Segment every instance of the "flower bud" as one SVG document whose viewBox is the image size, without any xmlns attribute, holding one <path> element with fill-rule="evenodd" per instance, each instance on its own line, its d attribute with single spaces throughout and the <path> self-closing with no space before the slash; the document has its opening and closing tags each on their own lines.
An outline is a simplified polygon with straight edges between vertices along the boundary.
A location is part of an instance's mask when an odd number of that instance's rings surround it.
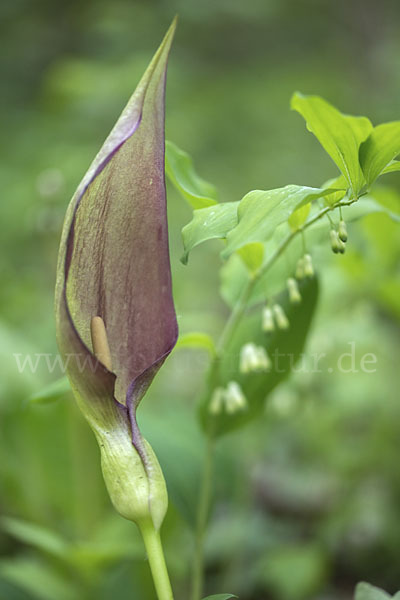
<svg viewBox="0 0 400 600">
<path fill-rule="evenodd" d="M 296 279 L 303 279 L 305 275 L 304 270 L 304 258 L 302 257 L 303 258 L 299 258 L 297 262 L 295 274 Z"/>
<path fill-rule="evenodd" d="M 338 234 L 336 230 L 332 229 L 330 231 L 330 238 L 332 251 L 336 254 L 340 252 L 339 244 L 340 242 Z"/>
<path fill-rule="evenodd" d="M 287 285 L 289 296 L 290 302 L 294 303 L 298 303 L 301 302 L 301 297 L 300 293 L 296 279 L 290 277 L 287 281 Z"/>
<path fill-rule="evenodd" d="M 347 242 L 348 236 L 346 224 L 344 220 L 340 220 L 339 224 L 338 233 L 339 238 L 343 243 Z"/>
<path fill-rule="evenodd" d="M 128 430 L 125 435 L 112 431 L 95 431 L 101 451 L 101 464 L 105 483 L 113 505 L 120 515 L 129 520 L 139 523 L 150 518 L 158 531 L 163 521 L 168 505 L 168 499 L 165 481 L 158 461 L 150 445 L 142 438 L 141 442 L 143 450 L 146 454 L 146 465 L 132 442 Z"/>
<path fill-rule="evenodd" d="M 270 307 L 266 306 L 263 310 L 262 315 L 262 330 L 265 332 L 271 332 L 275 330 L 275 325 L 273 315 L 273 313 Z"/>
<path fill-rule="evenodd" d="M 312 258 L 310 254 L 306 254 L 303 258 L 304 264 L 304 275 L 307 277 L 313 277 L 314 275 L 314 269 L 313 267 Z"/>
<path fill-rule="evenodd" d="M 240 353 L 240 364 L 239 369 L 241 373 L 246 374 L 251 372 L 264 371 L 268 370 L 271 365 L 270 360 L 266 351 L 262 346 L 257 346 L 251 342 L 243 346 Z"/>
<path fill-rule="evenodd" d="M 284 330 L 289 328 L 289 321 L 283 309 L 279 304 L 275 304 L 273 307 L 273 313 L 277 324 L 279 329 L 283 329 Z"/>
<path fill-rule="evenodd" d="M 345 252 L 346 246 L 345 242 L 343 242 L 339 237 L 338 242 L 339 253 L 344 254 Z"/>
<path fill-rule="evenodd" d="M 213 392 L 209 406 L 209 412 L 214 415 L 219 414 L 220 414 L 223 408 L 224 401 L 225 391 L 222 387 L 218 387 Z"/>
<path fill-rule="evenodd" d="M 225 394 L 225 404 L 227 413 L 232 414 L 240 410 L 245 410 L 247 407 L 247 402 L 245 397 L 239 384 L 234 381 L 228 383 Z"/>
</svg>

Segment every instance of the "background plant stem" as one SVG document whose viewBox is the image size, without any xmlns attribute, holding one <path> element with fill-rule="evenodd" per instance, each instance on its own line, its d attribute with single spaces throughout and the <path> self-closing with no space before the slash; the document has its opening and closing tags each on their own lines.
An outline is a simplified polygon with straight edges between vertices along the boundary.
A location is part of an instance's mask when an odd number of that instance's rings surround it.
<svg viewBox="0 0 400 600">
<path fill-rule="evenodd" d="M 206 443 L 201 484 L 198 504 L 196 528 L 195 547 L 195 555 L 193 567 L 192 596 L 192 600 L 201 600 L 203 588 L 204 572 L 204 540 L 211 501 L 212 485 L 214 458 L 214 439 L 208 434 Z"/>
<path fill-rule="evenodd" d="M 159 532 L 155 529 L 151 519 L 146 519 L 138 524 L 139 528 L 141 532 L 146 549 L 154 584 L 157 594 L 158 600 L 174 600 L 172 590 L 166 565 L 162 546 Z"/>
</svg>

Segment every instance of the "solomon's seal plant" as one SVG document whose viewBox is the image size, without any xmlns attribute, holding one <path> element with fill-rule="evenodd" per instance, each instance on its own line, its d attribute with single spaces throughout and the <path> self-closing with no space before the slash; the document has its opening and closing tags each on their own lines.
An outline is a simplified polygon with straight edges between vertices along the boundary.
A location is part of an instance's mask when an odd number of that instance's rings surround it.
<svg viewBox="0 0 400 600">
<path fill-rule="evenodd" d="M 398 221 L 398 208 L 381 204 L 373 189 L 377 177 L 400 170 L 400 121 L 374 127 L 368 118 L 344 115 L 320 97 L 294 94 L 291 107 L 303 116 L 309 128 L 340 170 L 336 177 L 316 188 L 293 183 L 276 189 L 250 191 L 241 200 L 219 203 L 215 187 L 196 175 L 190 156 L 171 143 L 164 144 L 164 95 L 167 61 L 175 26 L 174 22 L 123 113 L 85 176 L 69 206 L 61 239 L 56 292 L 57 334 L 60 350 L 68 360 L 68 376 L 78 403 L 98 439 L 105 482 L 115 508 L 123 516 L 137 523 L 143 535 L 159 600 L 173 599 L 158 534 L 167 508 L 167 494 L 163 475 L 154 453 L 137 426 L 136 410 L 156 373 L 176 342 L 177 326 L 171 288 L 164 173 L 193 210 L 193 219 L 182 229 L 184 265 L 194 248 L 210 239 L 222 239 L 221 293 L 230 311 L 218 342 L 203 332 L 185 332 L 179 342 L 179 349 L 197 347 L 207 350 L 211 361 L 198 404 L 199 419 L 206 442 L 203 477 L 199 486 L 191 599 L 200 600 L 203 589 L 203 544 L 211 501 L 211 486 L 215 444 L 219 438 L 262 415 L 268 394 L 290 373 L 303 350 L 317 304 L 319 283 L 314 264 L 313 244 L 320 239 L 330 242 L 334 254 L 344 254 L 349 237 L 346 224 L 370 212 L 385 211 Z M 214 597 L 225 600 L 234 596 L 225 594 Z"/>
</svg>

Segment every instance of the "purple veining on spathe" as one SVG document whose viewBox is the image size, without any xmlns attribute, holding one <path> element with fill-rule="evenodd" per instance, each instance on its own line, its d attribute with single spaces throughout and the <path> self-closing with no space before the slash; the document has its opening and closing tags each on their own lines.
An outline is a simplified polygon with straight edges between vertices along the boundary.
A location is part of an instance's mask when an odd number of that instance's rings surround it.
<svg viewBox="0 0 400 600">
<path fill-rule="evenodd" d="M 67 286 L 68 276 L 73 254 L 74 229 L 76 214 L 80 203 L 86 191 L 90 185 L 116 153 L 123 144 L 134 134 L 141 122 L 141 113 L 136 122 L 132 125 L 131 129 L 100 163 L 87 181 L 83 180 L 81 185 L 78 189 L 78 193 L 74 209 L 69 232 L 66 242 L 66 253 L 64 267 L 64 278 L 63 295 L 67 316 L 78 343 L 80 343 L 85 351 L 95 359 L 96 358 L 89 346 L 85 344 L 76 328 L 68 305 L 67 294 Z M 121 408 L 123 406 L 113 395 L 113 399 Z M 103 364 L 103 369 L 107 370 Z M 112 374 L 114 378 L 116 375 Z"/>
<path fill-rule="evenodd" d="M 79 186 L 69 210 L 69 226 L 66 232 L 64 261 L 62 266 L 64 273 L 63 285 L 59 299 L 63 305 L 61 309 L 65 314 L 73 340 L 71 343 L 74 348 L 78 345 L 84 353 L 92 357 L 96 364 L 96 368 L 101 367 L 99 374 L 104 382 L 108 379 L 107 388 L 114 389 L 111 400 L 115 402 L 129 423 L 132 434 L 132 440 L 146 467 L 146 454 L 143 442 L 136 420 L 136 408 L 158 369 L 171 351 L 176 342 L 178 333 L 175 313 L 173 306 L 169 259 L 169 254 L 165 202 L 165 182 L 164 159 L 165 149 L 163 129 L 166 64 L 169 51 L 169 46 L 166 51 L 163 55 L 159 53 L 150 75 L 142 80 L 130 102 L 120 118 Z M 141 176 L 142 163 L 145 169 L 144 174 L 151 177 L 148 182 L 149 188 L 148 207 L 134 204 L 131 210 L 138 211 L 131 214 L 127 222 L 131 222 L 133 214 L 138 220 L 144 207 L 147 225 L 156 225 L 154 231 L 149 231 L 153 237 L 149 236 L 148 257 L 149 262 L 160 259 L 157 267 L 147 274 L 143 257 L 132 255 L 133 260 L 139 259 L 143 275 L 143 281 L 135 281 L 132 267 L 128 262 L 128 271 L 124 251 L 121 247 L 121 264 L 123 268 L 120 274 L 132 277 L 135 287 L 131 302 L 122 301 L 122 305 L 137 307 L 139 312 L 137 319 L 128 313 L 126 323 L 139 323 L 138 337 L 144 341 L 144 358 L 147 362 L 140 371 L 136 372 L 126 389 L 126 406 L 116 397 L 115 386 L 121 365 L 117 365 L 116 373 L 108 371 L 97 359 L 90 348 L 89 343 L 85 342 L 87 334 L 82 337 L 81 322 L 75 322 L 76 312 L 76 306 L 70 307 L 67 295 L 67 286 L 72 265 L 75 285 L 78 285 L 78 295 L 74 297 L 83 307 L 92 306 L 96 312 L 90 316 L 101 315 L 105 321 L 107 330 L 108 316 L 111 322 L 119 323 L 113 314 L 107 315 L 107 310 L 116 310 L 119 314 L 123 314 L 124 306 L 120 306 L 110 301 L 110 286 L 116 277 L 111 277 L 108 283 L 104 283 L 103 277 L 107 277 L 110 267 L 115 265 L 116 258 L 110 246 L 110 239 L 108 230 L 103 228 L 108 224 L 107 217 L 112 224 L 116 218 L 118 223 L 118 211 L 128 209 L 130 196 L 135 201 L 135 194 L 144 201 L 144 181 Z M 154 76 L 159 66 L 158 60 L 162 55 L 161 72 L 157 74 L 162 80 L 155 78 L 154 87 L 158 95 L 149 100 L 151 106 L 154 111 L 154 131 L 149 133 L 155 137 L 149 140 L 150 146 L 144 137 L 143 130 L 135 140 L 134 145 L 128 148 L 137 149 L 144 140 L 147 161 L 153 159 L 153 165 L 144 162 L 140 154 L 138 163 L 132 163 L 132 168 L 136 167 L 135 175 L 131 181 L 139 185 L 120 205 L 115 205 L 115 189 L 106 187 L 117 182 L 114 178 L 112 158 L 117 157 L 117 164 L 120 168 L 127 165 L 126 160 L 131 150 L 124 149 L 125 144 L 139 130 L 142 120 L 145 103 Z M 144 280 L 144 289 L 150 289 L 150 303 L 146 311 L 157 308 L 157 314 L 152 314 L 149 323 L 150 330 L 148 337 L 143 330 L 143 323 L 147 321 L 141 317 L 140 312 L 146 305 L 145 300 L 138 302 L 137 292 Z M 136 334 L 134 329 L 128 345 L 122 349 L 118 349 L 117 362 L 123 360 L 129 362 L 133 356 L 135 369 L 141 364 L 141 356 L 132 355 L 132 348 L 135 348 Z M 95 244 L 92 248 L 93 269 L 97 268 L 97 272 L 91 271 L 86 287 L 83 280 L 79 278 L 82 259 L 86 259 L 87 247 L 91 248 L 90 243 Z M 95 212 L 99 221 L 94 220 L 91 232 L 87 228 L 91 216 L 92 202 L 99 190 L 104 201 L 103 205 L 98 204 Z M 128 241 L 125 251 L 129 253 L 129 249 L 139 248 L 126 237 L 128 231 L 124 231 L 120 239 Z M 156 352 L 149 352 L 149 345 L 148 341 L 153 333 L 157 339 Z M 85 233 L 96 233 L 86 247 L 86 241 L 82 242 L 82 237 Z M 134 226 L 139 228 L 135 235 L 139 232 L 141 237 L 137 238 L 146 244 L 147 238 L 143 238 L 140 221 Z M 106 172 L 99 185 L 104 187 L 90 187 L 103 172 Z M 149 210 L 156 210 L 160 206 L 160 214 L 149 220 Z M 126 186 L 126 181 L 121 180 L 121 194 L 126 193 L 130 188 Z M 84 198 L 88 199 L 83 205 L 83 213 L 79 212 L 86 221 L 79 221 L 78 214 Z M 151 144 L 159 138 L 159 146 L 154 146 L 154 157 L 151 156 Z M 99 250 L 99 243 L 104 245 L 107 253 L 104 257 Z M 115 333 L 111 325 L 107 331 L 108 335 L 115 338 Z M 152 256 L 152 246 L 156 241 L 156 256 Z M 89 296 L 94 289 L 98 296 Z M 154 294 L 157 289 L 156 284 L 160 285 L 160 289 Z M 119 298 L 121 298 L 121 289 L 118 289 Z M 162 91 L 156 87 L 162 84 Z M 158 102 L 153 106 L 153 98 Z M 147 125 L 144 131 L 148 131 L 149 121 Z M 87 313 L 83 311 L 80 319 Z M 85 317 L 85 323 L 91 319 Z M 106 264 L 103 268 L 103 257 Z M 162 120 L 162 136 L 160 126 Z M 85 270 L 90 262 L 85 264 Z M 95 300 L 90 300 L 88 305 L 87 298 Z M 172 39 L 170 35 L 168 45 Z M 157 197 L 157 190 L 161 195 Z M 111 209 L 114 214 L 109 215 Z M 158 326 L 156 319 L 160 319 Z M 94 381 L 92 373 L 92 387 Z M 74 276 L 78 273 L 78 279 Z M 120 150 L 122 154 L 118 157 Z M 74 288 L 73 293 L 77 294 Z M 158 300 L 154 301 L 157 296 Z"/>
</svg>

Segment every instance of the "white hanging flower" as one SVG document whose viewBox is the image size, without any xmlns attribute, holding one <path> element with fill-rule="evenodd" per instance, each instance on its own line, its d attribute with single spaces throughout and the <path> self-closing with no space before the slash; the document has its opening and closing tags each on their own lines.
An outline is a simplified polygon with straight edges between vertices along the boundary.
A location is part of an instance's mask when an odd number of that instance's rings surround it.
<svg viewBox="0 0 400 600">
<path fill-rule="evenodd" d="M 221 387 L 217 387 L 213 392 L 209 406 L 209 412 L 215 415 L 220 414 L 223 408 L 225 395 L 225 390 Z"/>
<path fill-rule="evenodd" d="M 273 313 L 270 307 L 266 306 L 263 310 L 262 315 L 262 330 L 265 332 L 271 332 L 275 330 L 275 325 L 273 315 Z"/>
<path fill-rule="evenodd" d="M 240 410 L 245 410 L 247 407 L 247 402 L 242 390 L 239 384 L 234 381 L 228 383 L 225 393 L 225 405 L 227 413 L 232 414 Z"/>
<path fill-rule="evenodd" d="M 313 265 L 312 258 L 310 254 L 305 254 L 303 258 L 304 264 L 304 275 L 307 277 L 313 277 L 314 275 L 314 270 Z"/>
<path fill-rule="evenodd" d="M 336 254 L 339 252 L 339 239 L 337 231 L 335 229 L 331 229 L 330 232 L 330 238 L 332 251 Z"/>
<path fill-rule="evenodd" d="M 257 346 L 252 343 L 247 343 L 242 348 L 240 354 L 240 364 L 239 369 L 241 373 L 246 374 L 251 372 L 264 371 L 268 370 L 271 366 L 271 362 L 265 349 L 261 346 Z"/>
<path fill-rule="evenodd" d="M 340 220 L 339 224 L 338 233 L 340 240 L 345 243 L 346 241 L 347 243 L 348 236 L 346 224 L 344 220 Z"/>
<path fill-rule="evenodd" d="M 330 232 L 331 245 L 332 249 L 335 254 L 339 253 L 344 254 L 345 250 L 345 242 L 340 238 L 338 233 L 336 230 L 332 229 Z"/>
<path fill-rule="evenodd" d="M 275 304 L 273 307 L 273 313 L 277 324 L 279 328 L 284 330 L 289 328 L 289 321 L 283 309 L 279 304 Z"/>
<path fill-rule="evenodd" d="M 258 346 L 260 347 L 257 347 L 257 352 L 258 358 L 259 370 L 264 371 L 266 371 L 270 369 L 272 364 L 267 352 L 262 346 Z"/>
<path fill-rule="evenodd" d="M 289 296 L 290 302 L 295 303 L 297 303 L 301 302 L 301 297 L 298 285 L 296 279 L 290 277 L 287 281 L 287 285 Z"/>
</svg>

